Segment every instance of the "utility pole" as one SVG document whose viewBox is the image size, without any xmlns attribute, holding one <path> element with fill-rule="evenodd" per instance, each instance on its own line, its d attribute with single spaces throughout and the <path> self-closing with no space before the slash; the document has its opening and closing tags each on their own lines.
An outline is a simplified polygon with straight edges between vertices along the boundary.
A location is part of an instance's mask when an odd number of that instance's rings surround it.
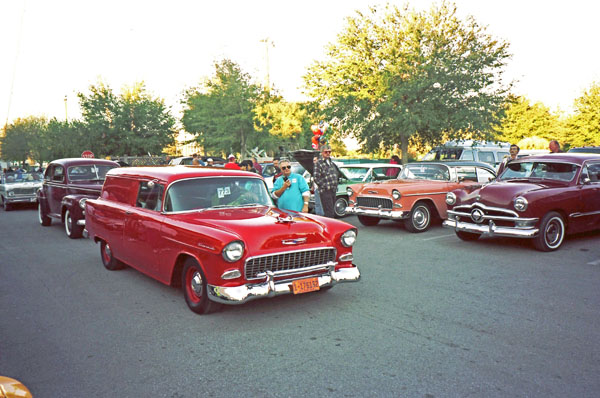
<svg viewBox="0 0 600 398">
<path fill-rule="evenodd" d="M 65 110 L 65 121 L 68 122 L 67 104 L 67 96 L 66 94 L 64 98 Z"/>
<path fill-rule="evenodd" d="M 271 86 L 270 81 L 270 77 L 269 56 L 269 47 L 275 47 L 273 41 L 269 38 L 268 37 L 259 41 L 262 43 L 265 43 L 266 53 L 266 88 L 267 92 L 270 92 Z"/>
</svg>

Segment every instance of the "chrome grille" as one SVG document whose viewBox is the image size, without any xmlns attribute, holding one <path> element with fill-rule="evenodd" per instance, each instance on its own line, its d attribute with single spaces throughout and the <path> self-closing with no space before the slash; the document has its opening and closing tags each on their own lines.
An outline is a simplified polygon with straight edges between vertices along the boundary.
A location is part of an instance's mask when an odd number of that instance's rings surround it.
<svg viewBox="0 0 600 398">
<path fill-rule="evenodd" d="M 35 194 L 36 188 L 13 188 L 12 191 L 13 191 L 15 195 L 31 195 Z"/>
<path fill-rule="evenodd" d="M 383 209 L 387 209 L 392 210 L 392 201 L 391 199 L 372 197 L 363 197 L 359 196 L 357 199 L 358 206 L 372 208 L 377 208 L 381 207 Z"/>
<path fill-rule="evenodd" d="M 335 261 L 336 250 L 333 248 L 321 248 L 311 250 L 287 252 L 270 255 L 249 258 L 246 262 L 245 267 L 245 275 L 246 279 L 253 279 L 262 278 L 257 275 L 266 271 L 270 271 L 275 273 L 279 271 L 298 270 L 309 267 L 318 265 L 322 265 Z"/>
</svg>

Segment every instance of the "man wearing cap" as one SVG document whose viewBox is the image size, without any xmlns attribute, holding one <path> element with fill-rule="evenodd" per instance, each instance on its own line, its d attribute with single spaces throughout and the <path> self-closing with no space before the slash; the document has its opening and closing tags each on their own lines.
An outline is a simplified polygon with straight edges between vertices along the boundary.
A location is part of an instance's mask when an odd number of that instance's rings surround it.
<svg viewBox="0 0 600 398">
<path fill-rule="evenodd" d="M 213 167 L 214 165 L 214 160 L 211 158 L 207 158 L 206 161 L 206 165 L 210 167 Z"/>
<path fill-rule="evenodd" d="M 236 159 L 235 155 L 231 154 L 228 157 L 228 162 L 224 167 L 228 169 L 241 170 L 240 166 L 236 163 Z"/>
<path fill-rule="evenodd" d="M 331 148 L 327 145 L 323 145 L 321 148 L 321 158 L 315 163 L 314 172 L 314 181 L 318 187 L 318 192 L 320 197 L 324 215 L 331 218 L 335 218 L 335 204 L 338 180 L 338 174 L 335 166 L 330 158 L 331 152 Z"/>
</svg>

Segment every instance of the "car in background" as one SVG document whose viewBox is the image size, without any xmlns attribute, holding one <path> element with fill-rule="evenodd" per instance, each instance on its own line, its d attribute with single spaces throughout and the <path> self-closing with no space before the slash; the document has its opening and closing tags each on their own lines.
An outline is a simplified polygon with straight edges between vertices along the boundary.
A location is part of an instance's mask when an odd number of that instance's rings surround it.
<svg viewBox="0 0 600 398">
<path fill-rule="evenodd" d="M 169 165 L 192 165 L 193 156 L 185 156 L 183 157 L 178 157 L 170 160 Z M 221 166 L 228 162 L 227 160 L 221 157 L 215 156 L 202 156 L 198 158 L 203 161 L 202 162 L 206 164 L 207 159 L 209 158 L 213 159 L 214 166 Z"/>
<path fill-rule="evenodd" d="M 440 146 L 434 148 L 423 157 L 420 161 L 439 161 L 452 160 L 477 161 L 487 163 L 497 168 L 502 161 L 504 157 L 509 156 L 510 143 L 506 142 L 480 141 L 474 140 L 451 140 Z"/>
<path fill-rule="evenodd" d="M 457 237 L 465 241 L 475 241 L 482 235 L 511 237 L 532 239 L 534 247 L 541 251 L 552 251 L 560 248 L 566 235 L 600 229 L 600 154 L 568 153 L 556 153 L 514 160 L 507 165 L 505 171 L 492 183 L 476 189 L 452 191 L 445 196 L 448 207 L 448 218 L 442 225 L 455 230 Z"/>
<path fill-rule="evenodd" d="M 600 146 L 585 146 L 583 147 L 578 147 L 570 148 L 567 153 L 593 153 L 600 154 Z"/>
<path fill-rule="evenodd" d="M 360 280 L 360 273 L 353 261 L 352 249 L 357 232 L 355 227 L 342 221 L 276 208 L 261 176 L 251 172 L 211 168 L 183 167 L 114 168 L 108 172 L 100 198 L 85 201 L 86 225 L 90 239 L 99 244 L 102 263 L 109 270 L 117 270 L 126 264 L 167 285 L 182 286 L 186 303 L 192 311 L 201 314 L 217 310 L 221 304 L 241 304 L 250 300 L 286 294 L 300 294 L 328 288 L 339 282 L 354 282 Z"/>
<path fill-rule="evenodd" d="M 373 226 L 378 224 L 382 219 L 403 220 L 405 226 L 408 231 L 416 233 L 426 231 L 430 227 L 433 218 L 445 219 L 447 215 L 445 199 L 446 193 L 458 189 L 477 187 L 487 184 L 496 177 L 494 168 L 487 163 L 467 161 L 448 161 L 446 162 L 420 162 L 410 163 L 404 166 L 398 179 L 360 184 L 356 186 L 352 185 L 348 187 L 349 202 L 348 213 L 357 215 L 360 222 L 366 226 Z"/>
<path fill-rule="evenodd" d="M 6 211 L 10 211 L 16 204 L 33 203 L 37 203 L 37 192 L 42 185 L 43 175 L 35 171 L 28 172 L 18 171 L 12 171 L 0 174 L 0 206 Z"/>
<path fill-rule="evenodd" d="M 86 158 L 66 158 L 52 161 L 46 169 L 42 186 L 37 192 L 38 204 L 38 215 L 39 223 L 43 226 L 50 226 L 54 218 L 64 224 L 65 231 L 68 237 L 73 239 L 82 237 L 85 226 L 84 204 L 87 199 L 94 199 L 99 197 L 106 174 L 109 170 L 120 167 L 116 162 L 102 159 Z"/>
<path fill-rule="evenodd" d="M 353 185 L 357 190 L 360 183 L 367 183 L 375 181 L 384 181 L 398 178 L 403 165 L 386 163 L 371 163 L 341 164 L 337 163 L 340 174 L 334 209 L 336 217 L 342 217 L 347 214 L 346 210 L 349 203 L 349 198 L 347 190 L 348 186 Z"/>
</svg>

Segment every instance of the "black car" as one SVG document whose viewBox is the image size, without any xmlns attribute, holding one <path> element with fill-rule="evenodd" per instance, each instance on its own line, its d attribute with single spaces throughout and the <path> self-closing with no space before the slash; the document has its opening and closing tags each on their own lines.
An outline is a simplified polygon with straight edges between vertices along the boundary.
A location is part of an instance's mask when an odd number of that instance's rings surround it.
<svg viewBox="0 0 600 398">
<path fill-rule="evenodd" d="M 593 153 L 600 154 L 600 146 L 586 146 L 582 147 L 578 147 L 572 148 L 567 151 L 570 153 Z"/>
</svg>

